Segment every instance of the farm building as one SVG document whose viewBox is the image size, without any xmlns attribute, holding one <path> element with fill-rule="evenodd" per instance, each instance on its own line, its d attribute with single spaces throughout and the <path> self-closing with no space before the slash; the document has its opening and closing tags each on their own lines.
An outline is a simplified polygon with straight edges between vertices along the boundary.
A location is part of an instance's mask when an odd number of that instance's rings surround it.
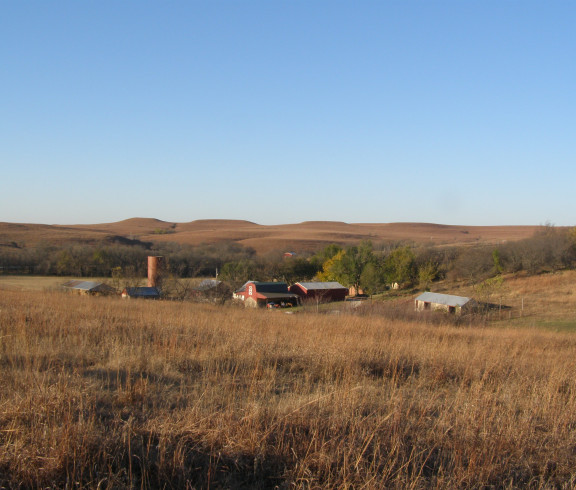
<svg viewBox="0 0 576 490">
<path fill-rule="evenodd" d="M 296 305 L 298 301 L 298 295 L 291 293 L 288 289 L 288 285 L 284 282 L 270 282 L 248 281 L 238 290 L 233 293 L 234 299 L 244 301 L 246 307 L 264 307 L 268 305 Z"/>
<path fill-rule="evenodd" d="M 415 306 L 418 311 L 430 310 L 437 311 L 437 310 L 444 311 L 451 313 L 460 314 L 464 312 L 473 310 L 477 305 L 476 301 L 471 298 L 430 292 L 425 292 L 417 297 L 415 300 Z"/>
<path fill-rule="evenodd" d="M 162 274 L 164 266 L 164 258 L 161 256 L 148 256 L 148 281 L 147 286 L 151 288 L 160 288 L 162 281 Z"/>
<path fill-rule="evenodd" d="M 122 298 L 131 299 L 131 298 L 148 299 L 157 299 L 161 296 L 159 290 L 155 287 L 126 287 L 122 292 Z"/>
<path fill-rule="evenodd" d="M 207 291 L 218 288 L 219 286 L 220 288 L 223 283 L 221 281 L 214 279 L 205 279 L 200 282 L 196 288 L 193 288 L 197 291 Z"/>
<path fill-rule="evenodd" d="M 94 295 L 102 295 L 113 294 L 117 291 L 112 287 L 104 283 L 100 282 L 77 280 L 71 280 L 61 285 L 68 290 L 75 292 L 79 294 Z"/>
<path fill-rule="evenodd" d="M 358 296 L 363 296 L 365 295 L 364 291 L 360 288 L 358 290 L 353 286 L 349 288 L 349 296 L 355 297 Z"/>
<path fill-rule="evenodd" d="M 343 286 L 337 282 L 298 282 L 288 288 L 290 292 L 297 294 L 303 299 L 316 299 L 324 302 L 339 301 L 344 301 L 349 292 L 348 288 Z"/>
<path fill-rule="evenodd" d="M 225 297 L 230 298 L 231 288 L 225 283 L 215 279 L 205 279 L 198 284 L 191 292 L 191 296 L 197 300 L 206 301 L 223 301 Z"/>
</svg>

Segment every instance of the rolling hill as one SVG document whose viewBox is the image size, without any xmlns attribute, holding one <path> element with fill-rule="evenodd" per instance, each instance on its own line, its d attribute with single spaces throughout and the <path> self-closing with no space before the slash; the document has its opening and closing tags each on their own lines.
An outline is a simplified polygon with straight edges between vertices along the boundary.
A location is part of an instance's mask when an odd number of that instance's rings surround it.
<svg viewBox="0 0 576 490">
<path fill-rule="evenodd" d="M 484 243 L 495 243 L 518 240 L 532 236 L 539 226 L 470 226 L 423 223 L 349 223 L 333 221 L 307 221 L 295 224 L 271 225 L 262 225 L 248 221 L 215 219 L 176 223 L 150 218 L 132 218 L 117 222 L 87 225 L 48 225 L 40 224 L 0 223 L 0 246 L 24 248 L 44 243 L 63 244 L 73 242 L 84 242 L 136 240 L 147 242 L 174 242 L 194 245 L 230 241 L 253 248 L 260 254 L 275 250 L 312 251 L 331 243 L 346 245 L 369 239 L 376 243 L 387 241 L 407 241 L 448 246 Z"/>
</svg>

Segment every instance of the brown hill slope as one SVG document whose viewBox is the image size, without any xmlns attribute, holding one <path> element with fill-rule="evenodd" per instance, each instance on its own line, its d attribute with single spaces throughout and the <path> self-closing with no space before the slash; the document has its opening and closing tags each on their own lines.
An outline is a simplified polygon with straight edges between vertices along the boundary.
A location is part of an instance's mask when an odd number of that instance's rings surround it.
<svg viewBox="0 0 576 490">
<path fill-rule="evenodd" d="M 33 224 L 21 224 L 0 222 L 0 246 L 17 246 L 21 248 L 38 245 L 40 243 L 48 243 L 57 245 L 69 242 L 85 242 L 101 240 L 106 238 L 109 234 L 96 228 L 79 226 L 68 226 Z"/>
<path fill-rule="evenodd" d="M 533 235 L 539 226 L 469 226 L 422 223 L 349 223 L 330 221 L 314 221 L 295 224 L 273 225 L 262 225 L 242 220 L 198 220 L 186 223 L 174 223 L 148 218 L 134 218 L 112 223 L 62 226 L 55 225 L 0 223 L 0 245 L 9 246 L 16 244 L 21 247 L 32 246 L 44 241 L 59 244 L 75 241 L 98 241 L 117 236 L 155 242 L 176 242 L 184 244 L 216 243 L 222 241 L 233 241 L 245 246 L 253 247 L 259 254 L 275 250 L 311 251 L 330 243 L 351 244 L 367 239 L 377 242 L 406 240 L 421 243 L 427 242 L 442 245 L 460 245 L 480 243 L 494 243 L 525 238 Z"/>
</svg>

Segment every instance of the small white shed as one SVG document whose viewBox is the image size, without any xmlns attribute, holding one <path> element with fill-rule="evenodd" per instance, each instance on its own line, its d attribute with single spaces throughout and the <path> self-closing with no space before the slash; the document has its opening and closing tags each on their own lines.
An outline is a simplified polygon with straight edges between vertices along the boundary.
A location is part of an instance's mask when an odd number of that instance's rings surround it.
<svg viewBox="0 0 576 490">
<path fill-rule="evenodd" d="M 477 305 L 476 301 L 471 298 L 452 295 L 429 292 L 425 292 L 417 297 L 415 300 L 415 306 L 418 311 L 432 310 L 435 311 L 439 310 L 451 313 L 459 314 L 474 309 Z"/>
</svg>

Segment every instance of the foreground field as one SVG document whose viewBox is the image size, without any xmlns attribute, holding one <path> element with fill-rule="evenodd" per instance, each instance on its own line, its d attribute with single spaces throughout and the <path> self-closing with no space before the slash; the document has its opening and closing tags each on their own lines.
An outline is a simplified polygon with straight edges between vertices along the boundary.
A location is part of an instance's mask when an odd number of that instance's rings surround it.
<svg viewBox="0 0 576 490">
<path fill-rule="evenodd" d="M 77 280 L 77 277 L 47 276 L 36 276 L 24 275 L 20 276 L 16 275 L 0 275 L 0 290 L 25 291 L 42 291 L 61 288 L 62 284 L 70 280 Z M 102 279 L 96 278 L 88 278 L 87 280 L 97 281 L 101 280 L 105 282 L 110 279 L 108 278 Z"/>
<path fill-rule="evenodd" d="M 457 328 L 387 320 L 377 315 L 355 313 L 335 315 L 296 314 L 163 302 L 124 302 L 116 298 L 85 298 L 49 292 L 3 290 L 0 299 L 0 487 L 195 487 L 199 488 L 262 487 L 479 488 L 489 486 L 500 488 L 572 488 L 576 483 L 576 336 L 528 329 Z"/>
</svg>

